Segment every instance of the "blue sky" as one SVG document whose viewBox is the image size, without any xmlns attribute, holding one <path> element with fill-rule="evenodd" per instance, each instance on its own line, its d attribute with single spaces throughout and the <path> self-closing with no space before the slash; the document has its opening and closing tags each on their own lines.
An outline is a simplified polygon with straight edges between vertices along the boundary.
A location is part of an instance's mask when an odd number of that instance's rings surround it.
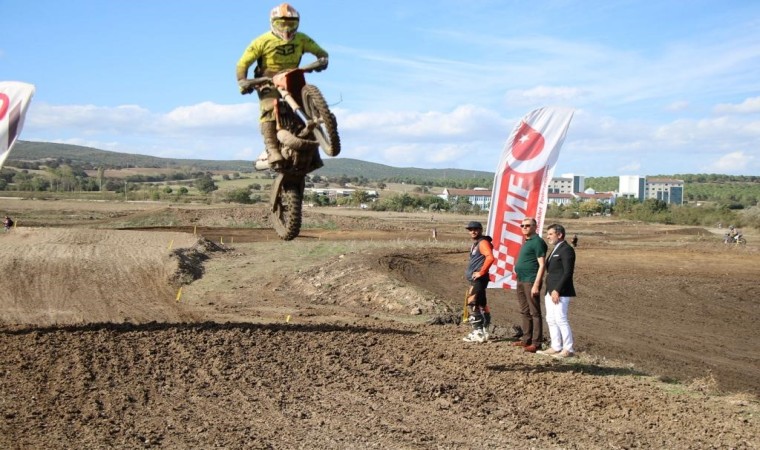
<svg viewBox="0 0 760 450">
<path fill-rule="evenodd" d="M 494 171 L 512 127 L 530 110 L 552 104 L 576 109 L 555 172 L 599 176 L 691 173 L 760 174 L 760 1 L 626 1 L 396 0 L 305 0 L 292 2 L 302 15 L 301 28 L 330 53 L 330 68 L 308 79 L 320 88 L 336 114 L 343 143 L 341 156 L 401 167 L 454 168 Z M 276 2 L 185 0 L 0 0 L 0 80 L 29 82 L 37 86 L 20 139 L 75 144 L 116 151 L 175 158 L 222 159 L 254 159 L 263 149 L 257 125 L 257 97 L 238 94 L 234 65 L 250 41 L 268 29 L 268 13 Z"/>
</svg>

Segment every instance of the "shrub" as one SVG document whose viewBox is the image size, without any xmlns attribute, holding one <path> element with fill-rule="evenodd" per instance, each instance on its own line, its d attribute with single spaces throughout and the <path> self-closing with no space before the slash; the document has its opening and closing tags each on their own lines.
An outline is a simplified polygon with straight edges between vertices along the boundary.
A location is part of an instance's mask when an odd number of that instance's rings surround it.
<svg viewBox="0 0 760 450">
<path fill-rule="evenodd" d="M 233 203 L 250 204 L 255 203 L 251 197 L 251 191 L 247 188 L 239 188 L 234 190 L 226 191 L 224 194 L 222 201 L 226 203 Z"/>
</svg>

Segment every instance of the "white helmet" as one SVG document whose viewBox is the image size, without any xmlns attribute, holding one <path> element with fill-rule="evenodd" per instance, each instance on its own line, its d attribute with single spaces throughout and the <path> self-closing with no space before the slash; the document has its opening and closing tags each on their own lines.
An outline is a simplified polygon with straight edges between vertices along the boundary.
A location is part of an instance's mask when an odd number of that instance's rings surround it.
<svg viewBox="0 0 760 450">
<path fill-rule="evenodd" d="M 300 16 L 296 9 L 287 3 L 283 3 L 271 9 L 270 16 L 270 21 L 271 31 L 277 36 L 284 40 L 288 41 L 292 40 L 295 36 L 299 26 Z"/>
</svg>

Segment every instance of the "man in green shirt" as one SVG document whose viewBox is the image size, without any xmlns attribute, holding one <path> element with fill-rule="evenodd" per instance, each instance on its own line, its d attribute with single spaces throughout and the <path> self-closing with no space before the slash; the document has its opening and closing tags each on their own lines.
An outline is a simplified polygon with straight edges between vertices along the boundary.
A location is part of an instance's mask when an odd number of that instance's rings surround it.
<svg viewBox="0 0 760 450">
<path fill-rule="evenodd" d="M 521 229 L 525 240 L 520 250 L 515 268 L 517 283 L 516 288 L 518 301 L 522 318 L 522 326 L 523 334 L 521 340 L 513 343 L 514 346 L 523 347 L 526 352 L 534 353 L 541 348 L 543 337 L 543 321 L 540 304 L 540 293 L 545 267 L 545 259 L 548 246 L 536 232 L 537 222 L 533 217 L 527 217 L 522 220 Z"/>
<path fill-rule="evenodd" d="M 303 53 L 312 53 L 322 62 L 322 67 L 316 71 L 326 70 L 328 63 L 328 53 L 307 35 L 298 31 L 300 16 L 296 9 L 286 2 L 274 7 L 270 13 L 270 30 L 253 40 L 245 50 L 236 67 L 236 75 L 242 94 L 248 94 L 252 92 L 245 83 L 249 69 L 255 62 L 254 77 L 270 77 L 282 71 L 298 67 Z M 274 112 L 274 103 L 280 96 L 276 89 L 259 90 L 261 132 L 263 136 L 268 163 L 273 170 L 279 168 L 284 160 L 279 148 Z"/>
</svg>

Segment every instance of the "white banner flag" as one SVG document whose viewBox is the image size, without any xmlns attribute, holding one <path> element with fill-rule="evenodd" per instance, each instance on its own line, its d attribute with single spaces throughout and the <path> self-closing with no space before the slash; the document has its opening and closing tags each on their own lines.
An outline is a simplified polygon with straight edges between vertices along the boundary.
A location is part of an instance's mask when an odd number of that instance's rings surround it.
<svg viewBox="0 0 760 450">
<path fill-rule="evenodd" d="M 541 235 L 547 204 L 548 186 L 574 111 L 568 108 L 546 107 L 532 111 L 522 118 L 509 137 L 495 176 L 487 228 L 487 232 L 493 239 L 495 261 L 489 272 L 490 278 L 489 288 L 505 288 L 514 289 L 516 285 L 514 269 L 523 239 L 520 226 L 524 217 L 534 217 L 537 222 L 537 233 Z"/>
<path fill-rule="evenodd" d="M 12 147 L 21 132 L 30 100 L 35 91 L 35 87 L 30 84 L 19 82 L 0 82 L 0 167 L 1 169 Z"/>
</svg>

